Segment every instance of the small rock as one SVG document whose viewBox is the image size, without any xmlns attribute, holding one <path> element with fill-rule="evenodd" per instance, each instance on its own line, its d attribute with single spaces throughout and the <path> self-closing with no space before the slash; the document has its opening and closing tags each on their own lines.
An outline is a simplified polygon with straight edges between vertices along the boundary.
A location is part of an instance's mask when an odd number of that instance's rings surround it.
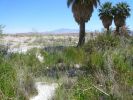
<svg viewBox="0 0 133 100">
<path fill-rule="evenodd" d="M 79 64 L 75 64 L 74 67 L 78 69 L 80 68 L 80 65 Z"/>
<path fill-rule="evenodd" d="M 44 61 L 44 57 L 40 54 L 36 54 L 36 56 L 41 63 Z"/>
<path fill-rule="evenodd" d="M 76 76 L 76 70 L 74 69 L 70 69 L 68 72 L 68 77 L 72 77 Z"/>
</svg>

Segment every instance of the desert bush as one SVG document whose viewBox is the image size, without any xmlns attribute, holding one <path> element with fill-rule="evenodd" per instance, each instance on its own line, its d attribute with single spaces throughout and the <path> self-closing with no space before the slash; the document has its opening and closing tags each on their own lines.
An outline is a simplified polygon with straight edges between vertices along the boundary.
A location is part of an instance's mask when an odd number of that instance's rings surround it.
<svg viewBox="0 0 133 100">
<path fill-rule="evenodd" d="M 47 68 L 43 65 L 44 64 L 40 62 L 36 56 L 36 52 L 31 51 L 30 53 L 30 51 L 25 54 L 21 54 L 17 53 L 11 55 L 10 60 L 11 65 L 16 67 L 17 68 L 27 71 L 29 74 L 33 74 L 33 76 L 40 75 L 41 75 L 44 70 L 45 69 Z"/>
<path fill-rule="evenodd" d="M 7 55 L 8 53 L 8 46 L 0 44 L 0 55 Z"/>
<path fill-rule="evenodd" d="M 5 59 L 4 58 L 3 56 L 0 56 L 0 99 L 3 100 L 19 100 L 17 99 L 22 100 L 27 100 L 24 98 L 26 98 L 24 94 L 19 91 L 18 82 L 17 72 L 15 68 Z"/>
<path fill-rule="evenodd" d="M 107 93 L 106 96 L 103 90 L 102 92 L 102 88 L 100 91 L 99 88 L 95 87 L 94 83 L 95 83 L 91 76 L 80 76 L 77 81 L 72 84 L 73 83 L 67 83 L 67 86 L 69 85 L 69 89 L 68 87 L 66 87 L 66 83 L 63 84 L 57 89 L 55 97 L 55 100 L 89 100 L 87 99 L 93 100 L 104 99 L 108 100 L 112 100 L 110 95 L 109 97 Z"/>
<path fill-rule="evenodd" d="M 47 52 L 44 53 L 45 63 L 47 65 L 52 65 L 60 63 L 70 64 L 74 64 L 77 63 L 78 64 L 83 62 L 84 58 L 84 51 L 82 49 L 78 49 L 73 47 L 70 47 L 66 48 L 64 50 L 55 52 L 52 52 L 48 53 L 50 52 L 45 53 Z"/>
<path fill-rule="evenodd" d="M 0 94 L 1 94 L 0 98 L 3 100 L 6 100 L 12 98 L 12 99 L 15 98 L 16 94 L 16 85 L 15 87 L 16 83 L 16 78 L 17 80 L 16 76 L 16 72 L 14 68 L 9 65 L 11 64 L 9 64 L 5 61 L 4 60 L 4 59 L 0 57 L 0 89 L 1 93 Z"/>
<path fill-rule="evenodd" d="M 0 58 L 0 100 L 28 100 L 29 96 L 35 94 L 33 93 L 37 93 L 36 92 L 34 85 L 34 81 L 30 75 L 29 77 L 29 72 L 27 75 L 26 72 L 26 68 L 22 65 L 21 61 L 24 63 L 22 60 L 25 60 L 23 59 L 19 59 L 21 55 L 22 58 L 22 55 L 20 54 L 11 54 L 10 58 L 9 59 L 5 59 L 5 57 L 1 55 Z M 22 74 L 24 75 L 21 75 Z"/>
<path fill-rule="evenodd" d="M 83 63 L 85 54 L 83 50 L 83 49 L 71 47 L 70 48 L 66 48 L 64 51 L 65 62 L 68 63 L 72 63 L 70 64 L 74 63 L 73 64 L 77 63 L 78 64 Z"/>
<path fill-rule="evenodd" d="M 116 55 L 115 53 L 113 56 L 114 67 L 120 71 L 121 72 L 126 72 L 130 69 L 131 65 L 130 66 L 130 61 L 127 60 L 129 59 L 127 59 L 125 54 L 120 54 L 120 51 L 118 54 L 118 51 Z"/>
<path fill-rule="evenodd" d="M 111 98 L 124 99 L 129 99 L 133 98 L 132 93 L 130 90 L 131 87 L 132 89 L 131 83 L 133 86 L 133 83 L 131 79 L 129 79 L 133 76 L 131 74 L 133 70 L 131 69 L 133 68 L 132 61 L 133 57 L 132 52 L 133 45 L 131 43 L 131 37 L 120 37 L 105 35 L 98 36 L 95 40 L 92 41 L 96 44 L 92 47 L 97 49 L 95 50 L 94 48 L 92 53 L 92 51 L 87 52 L 88 56 L 87 60 L 88 60 L 87 66 L 88 66 L 90 70 L 93 70 L 91 74 L 96 82 L 98 86 L 98 84 L 100 84 L 104 87 L 103 89 L 108 93 Z M 97 38 L 98 40 L 100 42 L 97 42 Z M 93 67 L 95 66 L 99 66 L 99 67 Z M 127 75 L 131 75 L 129 76 L 127 78 Z M 87 44 L 86 46 L 88 46 Z M 100 69 L 99 68 L 100 66 Z"/>
<path fill-rule="evenodd" d="M 19 89 L 23 94 L 26 98 L 27 96 L 27 99 L 32 96 L 37 94 L 37 91 L 35 87 L 35 83 L 33 77 L 29 74 L 25 72 L 25 74 L 20 76 L 19 74 Z"/>
<path fill-rule="evenodd" d="M 96 69 L 101 69 L 104 65 L 104 61 L 103 54 L 99 52 L 94 52 L 88 56 L 91 57 L 88 59 L 90 59 L 89 63 L 90 62 L 89 64 L 91 64 L 89 66 L 91 67 L 89 68 Z"/>
<path fill-rule="evenodd" d="M 99 35 L 94 39 L 89 40 L 87 44 L 84 46 L 86 47 L 84 47 L 86 52 L 90 52 L 90 53 L 94 51 L 98 51 L 102 50 L 103 51 L 110 48 L 114 48 L 119 45 L 120 41 L 120 37 L 116 36 L 114 36 L 111 34 L 101 34 Z"/>
</svg>

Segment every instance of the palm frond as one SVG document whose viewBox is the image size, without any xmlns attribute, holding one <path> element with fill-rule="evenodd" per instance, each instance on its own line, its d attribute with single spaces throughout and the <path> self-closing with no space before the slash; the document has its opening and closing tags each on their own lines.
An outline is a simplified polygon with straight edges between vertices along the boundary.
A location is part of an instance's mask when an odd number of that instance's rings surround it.
<svg viewBox="0 0 133 100">
<path fill-rule="evenodd" d="M 91 5 L 95 7 L 98 7 L 96 6 L 100 5 L 100 0 L 67 0 L 67 6 L 70 7 L 70 5 L 77 4 L 78 3 L 82 4 Z"/>
<path fill-rule="evenodd" d="M 76 0 L 67 0 L 67 5 L 69 8 L 71 4 L 74 4 L 72 3 Z"/>
<path fill-rule="evenodd" d="M 110 2 L 105 2 L 105 3 L 101 5 L 99 11 L 99 15 L 100 19 L 101 19 L 107 16 L 108 17 L 112 17 L 113 19 L 112 8 L 112 3 Z"/>
<path fill-rule="evenodd" d="M 122 17 L 124 17 L 125 18 L 130 16 L 130 12 L 131 10 L 129 5 L 125 2 L 121 2 L 117 4 L 115 4 L 117 5 L 113 7 L 113 15 L 114 15 L 117 16 L 115 15 Z"/>
</svg>

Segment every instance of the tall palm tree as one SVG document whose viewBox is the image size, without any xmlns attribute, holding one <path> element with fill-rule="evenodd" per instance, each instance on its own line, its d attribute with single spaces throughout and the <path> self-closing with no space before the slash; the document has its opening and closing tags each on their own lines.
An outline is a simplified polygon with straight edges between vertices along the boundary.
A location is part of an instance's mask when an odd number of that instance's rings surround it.
<svg viewBox="0 0 133 100">
<path fill-rule="evenodd" d="M 120 27 L 124 26 L 126 23 L 127 16 L 128 18 L 130 16 L 130 12 L 131 10 L 129 5 L 125 2 L 121 2 L 117 4 L 115 4 L 117 5 L 113 7 L 113 8 L 114 22 L 116 26 L 116 30 L 117 34 L 121 34 L 119 32 Z"/>
<path fill-rule="evenodd" d="M 102 21 L 104 27 L 107 29 L 107 34 L 109 31 L 109 27 L 111 26 L 113 18 L 112 9 L 112 3 L 110 2 L 105 2 L 104 4 L 100 6 L 99 12 L 99 16 Z"/>
<path fill-rule="evenodd" d="M 96 8 L 99 3 L 100 5 L 100 0 L 67 0 L 67 3 L 68 7 L 72 6 L 72 10 L 73 14 L 74 17 L 76 22 L 78 23 L 80 27 L 80 31 L 79 38 L 78 46 L 82 46 L 85 42 L 85 23 L 89 21 L 87 20 L 90 20 L 91 17 L 95 6 Z"/>
</svg>

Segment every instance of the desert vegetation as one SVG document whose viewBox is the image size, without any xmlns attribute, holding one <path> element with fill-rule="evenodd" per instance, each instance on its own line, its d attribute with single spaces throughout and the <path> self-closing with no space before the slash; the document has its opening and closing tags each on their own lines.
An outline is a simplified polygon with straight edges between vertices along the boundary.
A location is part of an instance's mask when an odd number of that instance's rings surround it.
<svg viewBox="0 0 133 100">
<path fill-rule="evenodd" d="M 77 74 L 79 75 L 76 82 L 74 82 L 70 80 L 59 88 L 59 93 L 57 89 L 57 95 L 56 100 L 88 100 L 88 98 L 92 100 L 98 100 L 96 99 L 107 100 L 121 100 L 126 99 L 131 100 L 132 98 L 132 79 L 130 79 L 132 76 L 132 68 L 130 64 L 132 63 L 131 59 L 132 54 L 132 50 L 131 49 L 129 50 L 128 48 L 132 40 L 132 37 L 127 37 L 129 38 L 110 35 L 103 34 L 98 36 L 94 39 L 92 39 L 82 48 L 82 52 L 83 50 L 85 56 L 83 57 L 84 59 L 82 63 L 79 64 L 83 66 L 81 68 L 80 66 L 80 71 L 82 70 L 84 74 Z M 62 98 L 61 96 L 62 93 Z"/>
<path fill-rule="evenodd" d="M 44 35 L 40 34 L 28 35 L 7 35 L 3 34 L 3 26 L 0 26 L 0 100 L 35 100 L 30 98 L 39 94 L 36 85 L 36 83 L 40 85 L 43 84 L 53 84 L 47 86 L 49 87 L 51 86 L 53 90 L 55 90 L 54 94 L 47 100 L 112 100 L 133 100 L 133 35 L 132 37 L 126 27 L 124 30 L 120 29 L 126 26 L 126 20 L 130 15 L 131 8 L 126 2 L 121 2 L 113 6 L 111 2 L 106 2 L 100 5 L 99 12 L 99 17 L 107 31 L 101 32 L 97 34 L 87 33 L 85 31 L 85 24 L 91 18 L 94 8 L 97 7 L 100 2 L 99 0 L 68 0 L 67 5 L 72 7 L 72 12 L 74 16 L 75 20 L 80 26 L 79 36 L 74 34 L 74 35 L 69 34 L 63 35 Z M 116 29 L 112 30 L 111 31 L 110 27 L 114 21 Z M 56 86 L 56 88 L 52 87 Z"/>
</svg>

